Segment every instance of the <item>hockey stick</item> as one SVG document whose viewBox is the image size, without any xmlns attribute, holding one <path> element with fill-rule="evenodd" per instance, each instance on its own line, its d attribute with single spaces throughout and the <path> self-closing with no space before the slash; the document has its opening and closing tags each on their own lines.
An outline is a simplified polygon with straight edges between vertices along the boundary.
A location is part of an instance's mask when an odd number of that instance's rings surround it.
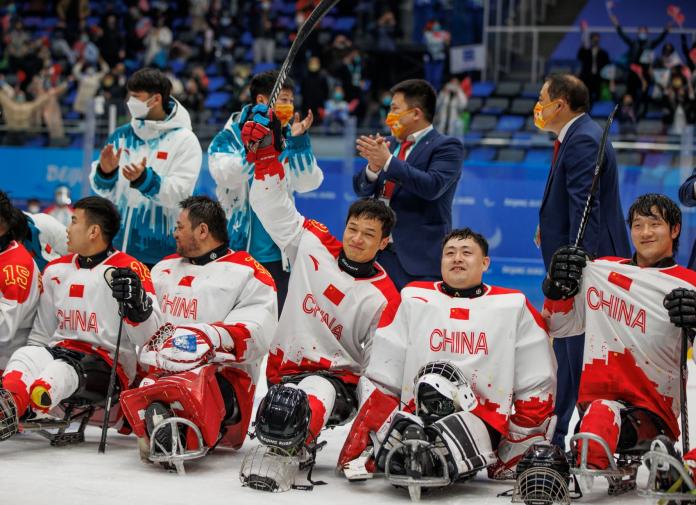
<svg viewBox="0 0 696 505">
<path fill-rule="evenodd" d="M 601 175 L 605 152 L 609 131 L 615 115 L 618 109 L 618 103 L 614 108 L 609 116 L 605 125 L 599 148 L 592 183 L 587 198 L 585 208 L 584 208 L 577 236 L 575 242 L 575 247 L 579 247 L 583 240 L 590 213 L 594 200 L 595 195 Z"/>
<path fill-rule="evenodd" d="M 682 437 L 682 457 L 688 453 L 690 448 L 688 414 L 687 398 L 686 385 L 688 372 L 687 367 L 688 337 L 687 330 L 682 329 L 681 334 L 681 340 L 680 373 L 680 414 Z"/>
<path fill-rule="evenodd" d="M 121 338 L 123 326 L 124 312 L 123 303 L 119 301 L 119 325 L 117 339 L 114 354 L 113 363 L 111 369 L 107 392 L 107 402 L 104 411 L 104 419 L 102 425 L 101 437 L 98 449 L 98 453 L 105 453 L 106 445 L 106 440 L 113 395 L 117 378 L 116 374 L 117 370 L 120 347 Z M 114 267 L 111 267 L 104 272 L 104 277 L 109 287 L 112 287 L 113 276 Z"/>
<path fill-rule="evenodd" d="M 296 36 L 282 65 L 269 97 L 268 108 L 272 109 L 288 76 L 291 67 L 302 45 L 327 12 L 337 4 L 341 0 L 322 0 L 314 9 L 301 26 Z"/>
</svg>

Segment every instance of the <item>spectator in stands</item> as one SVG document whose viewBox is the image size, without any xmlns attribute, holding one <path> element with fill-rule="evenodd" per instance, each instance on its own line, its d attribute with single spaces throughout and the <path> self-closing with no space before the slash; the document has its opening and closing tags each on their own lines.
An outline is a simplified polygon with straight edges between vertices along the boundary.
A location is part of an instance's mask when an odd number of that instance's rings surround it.
<svg viewBox="0 0 696 505">
<path fill-rule="evenodd" d="M 695 98 L 693 86 L 691 80 L 687 78 L 688 70 L 684 67 L 679 66 L 674 68 L 671 74 L 669 84 L 664 90 L 663 103 L 663 123 L 666 128 L 670 128 L 670 133 L 681 136 L 687 124 L 694 124 L 696 117 L 696 113 L 694 101 Z M 683 74 L 681 70 L 685 71 Z"/>
<path fill-rule="evenodd" d="M 117 63 L 102 80 L 101 86 L 107 106 L 116 105 L 119 117 L 125 113 L 126 84 L 127 80 L 125 73 L 125 63 Z"/>
<path fill-rule="evenodd" d="M 577 58 L 580 62 L 581 66 L 579 77 L 588 88 L 591 102 L 597 101 L 600 96 L 600 91 L 602 82 L 601 71 L 610 61 L 607 51 L 600 47 L 600 34 L 596 32 L 589 33 L 587 22 L 583 20 L 581 23 L 582 45 L 577 54 Z"/>
<path fill-rule="evenodd" d="M 36 99 L 40 98 L 46 95 L 48 98 L 41 110 L 41 117 L 48 130 L 49 139 L 52 146 L 64 146 L 68 144 L 68 139 L 65 135 L 62 112 L 59 102 L 59 98 L 67 89 L 67 85 L 73 79 L 70 76 L 64 86 L 59 86 L 58 77 L 52 77 L 53 70 L 52 66 L 45 69 L 47 76 L 41 75 L 35 77 L 30 89 Z M 53 88 L 58 88 L 56 92 L 50 92 Z"/>
<path fill-rule="evenodd" d="M 8 132 L 6 143 L 20 145 L 24 143 L 24 135 L 26 131 L 37 128 L 40 124 L 41 113 L 49 100 L 53 97 L 61 93 L 66 89 L 67 85 L 63 84 L 57 87 L 51 89 L 32 100 L 28 100 L 25 92 L 18 88 L 14 89 L 6 83 L 0 86 L 0 103 Z"/>
<path fill-rule="evenodd" d="M 447 56 L 447 50 L 449 46 L 451 38 L 450 33 L 442 28 L 441 23 L 434 19 L 429 21 L 424 30 L 424 41 L 426 48 L 424 55 L 424 61 L 425 79 L 437 90 L 441 89 L 443 74 L 445 70 L 445 64 Z"/>
<path fill-rule="evenodd" d="M 282 310 L 287 292 L 289 275 L 287 258 L 275 244 L 250 206 L 248 198 L 250 185 L 254 176 L 254 165 L 247 162 L 245 149 L 241 140 L 241 128 L 250 117 L 253 106 L 267 103 L 277 76 L 278 71 L 268 71 L 256 75 L 251 79 L 249 100 L 242 110 L 231 115 L 223 129 L 215 136 L 208 149 L 210 173 L 216 183 L 216 194 L 229 219 L 228 228 L 231 249 L 237 251 L 246 250 L 270 272 L 277 285 L 279 314 Z M 313 121 L 311 109 L 306 118 L 301 121 L 299 115 L 294 113 L 294 83 L 288 78 L 279 94 L 274 111 L 281 123 L 285 138 L 285 148 L 279 158 L 283 162 L 287 190 L 291 196 L 295 191 L 304 193 L 318 188 L 323 180 L 323 174 L 317 163 L 311 147 L 308 131 Z"/>
<path fill-rule="evenodd" d="M 258 3 L 257 8 L 251 17 L 252 27 L 252 35 L 254 36 L 253 47 L 253 60 L 256 65 L 263 62 L 270 63 L 274 63 L 275 59 L 275 38 L 276 32 L 274 24 L 274 19 L 271 13 L 271 0 L 263 0 Z"/>
<path fill-rule="evenodd" d="M 390 85 L 396 80 L 394 66 L 396 62 L 395 56 L 397 51 L 396 41 L 400 33 L 396 21 L 395 14 L 387 8 L 372 27 L 371 31 L 375 41 L 373 47 L 373 51 L 374 57 L 372 75 L 375 79 L 375 90 L 389 89 Z"/>
<path fill-rule="evenodd" d="M 332 70 L 332 75 L 338 82 L 343 90 L 345 101 L 349 103 L 350 112 L 354 114 L 360 122 L 364 118 L 366 110 L 366 97 L 363 88 L 365 84 L 363 77 L 363 59 L 360 51 L 348 40 L 350 45 L 344 49 L 344 53 L 340 61 Z"/>
<path fill-rule="evenodd" d="M 54 192 L 54 200 L 53 204 L 46 208 L 44 212 L 54 218 L 60 223 L 67 228 L 71 223 L 73 213 L 74 215 L 74 210 L 71 205 L 72 201 L 70 196 L 70 189 L 64 185 L 59 185 Z"/>
<path fill-rule="evenodd" d="M 441 134 L 432 127 L 437 101 L 436 92 L 428 82 L 420 79 L 411 79 L 399 83 L 391 89 L 392 99 L 387 121 L 393 136 L 384 138 L 379 135 L 361 136 L 357 141 L 357 149 L 360 155 L 367 160 L 367 167 L 360 167 L 353 177 L 353 186 L 357 196 L 381 198 L 396 212 L 397 222 L 392 231 L 393 242 L 377 257 L 398 289 L 415 280 L 432 280 L 440 277 L 440 243 L 452 226 L 452 203 L 461 172 L 465 149 L 459 140 Z"/>
<path fill-rule="evenodd" d="M 101 27 L 101 32 L 98 41 L 98 45 L 101 55 L 110 67 L 114 66 L 125 59 L 126 55 L 125 48 L 125 38 L 118 24 L 118 17 L 113 13 L 106 16 Z"/>
<path fill-rule="evenodd" d="M 696 40 L 693 41 L 690 47 L 688 46 L 686 34 L 682 33 L 680 38 L 681 40 L 681 47 L 684 57 L 686 64 L 691 72 L 694 73 L 696 70 Z"/>
<path fill-rule="evenodd" d="M 77 92 L 73 106 L 73 110 L 82 114 L 86 114 L 90 105 L 99 91 L 101 86 L 102 79 L 106 76 L 110 69 L 108 64 L 101 56 L 98 63 L 99 69 L 97 70 L 96 65 L 89 63 L 84 60 L 80 60 L 73 68 L 72 73 L 77 82 Z"/>
<path fill-rule="evenodd" d="M 679 189 L 679 200 L 681 204 L 687 207 L 696 207 L 696 169 L 695 167 L 692 173 L 682 184 Z M 696 270 L 696 240 L 692 246 L 690 257 L 687 265 L 689 269 Z"/>
<path fill-rule="evenodd" d="M 43 63 L 37 53 L 42 44 L 41 39 L 33 40 L 29 34 L 25 29 L 21 20 L 15 20 L 13 28 L 8 37 L 9 41 L 6 48 L 6 53 L 8 60 L 9 69 L 12 73 L 21 71 L 25 74 L 22 79 L 24 91 L 30 83 L 33 77 L 41 70 Z"/>
<path fill-rule="evenodd" d="M 619 130 L 621 135 L 636 135 L 637 131 L 637 116 L 633 101 L 633 97 L 626 92 L 621 99 L 621 106 L 617 113 L 617 119 L 619 123 Z"/>
<path fill-rule="evenodd" d="M 646 93 L 651 78 L 650 68 L 653 62 L 653 50 L 667 37 L 672 23 L 666 24 L 662 33 L 651 41 L 647 26 L 639 26 L 637 38 L 633 39 L 626 35 L 616 16 L 611 12 L 609 16 L 611 21 L 616 28 L 618 34 L 628 47 L 628 65 L 627 90 L 634 98 L 639 118 L 644 116 L 648 99 Z"/>
<path fill-rule="evenodd" d="M 303 110 L 306 114 L 311 109 L 316 122 L 320 124 L 324 105 L 329 96 L 329 85 L 327 76 L 321 67 L 321 60 L 315 56 L 311 56 L 308 62 L 307 72 L 301 82 L 301 87 Z"/>
<path fill-rule="evenodd" d="M 166 24 L 165 14 L 161 13 L 156 17 L 156 25 L 149 31 L 144 40 L 146 51 L 144 62 L 145 66 L 153 65 L 159 68 L 165 68 L 167 64 L 169 55 L 169 49 L 173 40 L 173 36 L 171 30 Z"/>
<path fill-rule="evenodd" d="M 65 28 L 68 41 L 72 43 L 76 40 L 77 35 L 85 28 L 86 20 L 90 13 L 89 0 L 58 0 L 56 7 L 56 11 L 60 21 L 58 26 Z"/>
<path fill-rule="evenodd" d="M 462 114 L 466 111 L 468 99 L 461 86 L 459 79 L 454 75 L 440 92 L 437 99 L 437 107 L 434 124 L 436 129 L 446 135 L 461 137 L 464 133 Z"/>
<path fill-rule="evenodd" d="M 535 243 L 540 247 L 545 266 L 548 271 L 553 253 L 560 247 L 574 243 L 592 181 L 603 129 L 589 117 L 589 92 L 581 79 L 569 74 L 553 74 L 547 78 L 540 92 L 538 101 L 534 109 L 534 123 L 540 130 L 554 133 L 557 137 L 552 164 L 542 199 Z M 604 161 L 605 165 L 599 183 L 601 190 L 597 194 L 589 216 L 582 245 L 593 257 L 604 256 L 629 257 L 630 253 L 627 230 L 620 201 L 615 153 L 608 141 Z M 576 404 L 583 360 L 584 334 L 573 337 L 553 340 L 554 349 L 558 364 L 558 392 L 555 410 L 558 420 L 552 442 L 564 449 L 568 425 Z"/>
<path fill-rule="evenodd" d="M 192 130 L 189 114 L 177 100 L 171 97 L 171 83 L 160 70 L 144 67 L 136 72 L 127 80 L 128 100 L 127 105 L 132 118 L 129 124 L 123 125 L 111 134 L 100 154 L 99 159 L 93 162 L 90 180 L 92 189 L 99 195 L 111 199 L 117 205 L 122 216 L 121 228 L 114 240 L 115 246 L 151 266 L 175 250 L 173 231 L 179 211 L 178 203 L 192 194 L 201 168 L 202 156 L 201 146 Z"/>
<path fill-rule="evenodd" d="M 655 67 L 660 68 L 671 69 L 677 66 L 684 65 L 680 57 L 676 52 L 674 47 L 670 42 L 666 42 L 662 47 L 660 56 L 657 59 L 654 64 Z"/>
<path fill-rule="evenodd" d="M 332 95 L 324 104 L 324 131 L 328 133 L 335 134 L 340 133 L 347 122 L 349 115 L 349 106 L 345 99 L 345 95 L 341 86 L 335 86 Z"/>
</svg>

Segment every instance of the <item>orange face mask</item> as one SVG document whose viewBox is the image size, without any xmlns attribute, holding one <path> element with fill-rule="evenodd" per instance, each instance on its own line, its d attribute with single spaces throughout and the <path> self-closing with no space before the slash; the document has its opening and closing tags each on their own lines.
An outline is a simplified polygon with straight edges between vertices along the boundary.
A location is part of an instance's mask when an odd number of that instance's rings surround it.
<svg viewBox="0 0 696 505">
<path fill-rule="evenodd" d="M 542 106 L 538 101 L 535 105 L 534 110 L 534 125 L 538 128 L 543 130 L 545 128 L 549 121 L 553 119 L 560 111 L 559 109 L 550 117 L 545 119 L 543 116 L 543 111 L 550 106 L 555 104 L 559 100 L 555 100 L 547 104 Z"/>
<path fill-rule="evenodd" d="M 275 105 L 274 109 L 274 113 L 281 123 L 282 126 L 286 126 L 292 118 L 294 114 L 294 105 L 291 103 L 280 103 Z"/>
<path fill-rule="evenodd" d="M 407 114 L 415 109 L 409 109 L 400 113 L 392 112 L 388 114 L 385 120 L 385 124 L 389 127 L 392 133 L 395 137 L 400 138 L 404 130 L 404 126 L 400 122 L 400 118 Z"/>
</svg>

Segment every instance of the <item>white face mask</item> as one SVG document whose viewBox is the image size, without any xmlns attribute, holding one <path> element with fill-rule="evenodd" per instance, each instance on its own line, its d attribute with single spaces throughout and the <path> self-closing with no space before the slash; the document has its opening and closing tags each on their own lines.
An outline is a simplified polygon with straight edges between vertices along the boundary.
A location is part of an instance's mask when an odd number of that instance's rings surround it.
<svg viewBox="0 0 696 505">
<path fill-rule="evenodd" d="M 136 119 L 144 119 L 148 115 L 150 108 L 147 103 L 142 101 L 138 99 L 131 95 L 126 104 L 132 117 Z"/>
</svg>

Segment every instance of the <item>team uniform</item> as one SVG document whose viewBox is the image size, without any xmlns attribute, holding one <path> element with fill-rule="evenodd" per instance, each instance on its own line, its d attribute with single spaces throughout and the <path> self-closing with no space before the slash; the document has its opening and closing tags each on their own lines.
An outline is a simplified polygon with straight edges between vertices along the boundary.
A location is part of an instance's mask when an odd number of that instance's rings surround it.
<svg viewBox="0 0 696 505">
<path fill-rule="evenodd" d="M 132 255 L 147 265 L 153 265 L 176 249 L 176 245 L 172 234 L 179 211 L 178 203 L 192 194 L 201 168 L 202 152 L 199 142 L 192 130 L 189 114 L 179 102 L 172 98 L 170 102 L 171 114 L 163 121 L 146 120 L 133 118 L 130 123 L 117 128 L 106 141 L 116 149 L 122 148 L 118 169 L 108 175 L 100 170 L 98 160 L 93 162 L 90 177 L 91 186 L 97 195 L 107 198 L 116 204 L 123 220 L 120 231 L 114 239 L 114 246 Z M 138 164 L 146 157 L 146 169 L 136 181 L 131 182 L 119 173 L 121 167 L 133 163 Z"/>
<path fill-rule="evenodd" d="M 0 252 L 0 370 L 4 369 L 9 358 L 15 350 L 25 345 L 35 317 L 39 299 L 41 280 L 41 275 L 36 264 L 30 254 L 23 245 L 14 241 L 9 241 Z"/>
<path fill-rule="evenodd" d="M 136 346 L 141 346 L 160 326 L 161 318 L 148 270 L 134 258 L 120 251 L 112 251 L 102 259 L 95 259 L 93 268 L 81 267 L 77 254 L 68 255 L 49 263 L 44 272 L 44 281 L 36 318 L 28 338 L 28 345 L 20 348 L 10 358 L 2 379 L 3 388 L 13 395 L 20 416 L 30 404 L 35 410 L 48 411 L 75 393 L 91 387 L 90 380 L 76 371 L 86 368 L 85 359 L 90 360 L 90 366 L 95 363 L 106 363 L 110 369 L 112 365 L 120 319 L 118 305 L 104 277 L 106 270 L 112 267 L 130 268 L 138 275 L 152 305 L 152 310 L 146 320 L 134 321 L 124 318 L 117 373 L 121 390 L 126 389 L 134 382 L 138 371 Z M 50 393 L 50 405 L 39 405 L 32 393 L 38 386 Z M 101 383 L 98 388 L 104 398 L 106 387 Z"/>
<path fill-rule="evenodd" d="M 665 296 L 676 288 L 693 289 L 696 284 L 696 273 L 675 264 L 673 259 L 662 260 L 652 268 L 639 268 L 628 259 L 609 257 L 593 261 L 584 268 L 579 293 L 567 300 L 545 300 L 544 313 L 552 336 L 557 338 L 585 332 L 584 360 L 578 402 L 584 414 L 579 431 L 597 435 L 606 441 L 612 454 L 645 445 L 658 435 L 663 434 L 675 441 L 679 435 L 678 417 L 680 410 L 679 387 L 681 330 L 672 324 L 663 303 Z M 605 469 L 609 464 L 608 455 L 596 443 L 589 443 L 587 465 Z"/>
<path fill-rule="evenodd" d="M 266 374 L 270 384 L 297 383 L 297 387 L 306 392 L 311 412 L 308 429 L 307 442 L 315 438 L 331 418 L 331 424 L 339 424 L 348 420 L 355 410 L 356 404 L 353 392 L 366 363 L 374 332 L 383 313 L 392 314 L 398 303 L 399 295 L 389 277 L 377 263 L 370 265 L 371 271 L 367 277 L 355 277 L 340 267 L 346 263 L 341 242 L 331 235 L 324 225 L 314 220 L 304 218 L 295 208 L 284 186 L 284 175 L 281 171 L 262 179 L 256 178 L 252 185 L 250 196 L 251 205 L 271 237 L 289 258 L 291 267 L 288 294 L 270 349 Z"/>
<path fill-rule="evenodd" d="M 449 477 L 452 481 L 490 465 L 496 465 L 488 472 L 499 478 L 510 472 L 528 445 L 553 434 L 556 364 L 542 318 L 520 291 L 482 284 L 464 294 L 448 291 L 441 281 L 412 282 L 402 290 L 400 305 L 394 317 L 384 317 L 376 333 L 369 362 L 360 386 L 363 402 L 339 459 L 339 464 L 343 466 L 358 458 L 368 445 L 370 432 L 375 432 L 382 447 L 375 447 L 374 454 L 381 465 L 379 450 L 391 443 L 386 434 L 400 419 L 426 427 L 440 441 L 450 466 Z M 437 413 L 427 407 L 427 399 L 419 379 L 433 362 L 452 365 L 462 374 L 456 392 L 450 399 L 453 403 L 452 412 Z M 473 395 L 462 394 L 468 387 Z"/>
<path fill-rule="evenodd" d="M 31 214 L 25 213 L 27 220 L 27 224 L 30 230 L 30 236 L 24 239 L 23 244 L 35 260 L 40 272 L 44 269 L 48 263 L 61 257 L 68 254 L 67 247 L 67 238 L 66 227 L 53 217 L 45 213 Z"/>
<path fill-rule="evenodd" d="M 275 286 L 269 273 L 246 252 L 233 252 L 224 246 L 194 261 L 175 254 L 164 259 L 153 268 L 152 276 L 164 320 L 176 326 L 179 334 L 196 336 L 204 347 L 210 341 L 214 348 L 207 354 L 197 354 L 201 359 L 178 364 L 179 373 L 174 373 L 178 367 L 169 366 L 174 355 L 196 355 L 199 346 L 188 349 L 166 347 L 157 354 L 143 351 L 140 361 L 155 368 L 139 387 L 122 394 L 121 402 L 126 417 L 138 436 L 145 437 L 145 411 L 152 402 L 160 401 L 173 406 L 175 414 L 193 421 L 200 429 L 207 448 L 217 444 L 239 448 L 245 439 L 251 416 L 255 388 L 258 380 L 262 361 L 268 350 L 268 343 L 277 323 Z"/>
</svg>

